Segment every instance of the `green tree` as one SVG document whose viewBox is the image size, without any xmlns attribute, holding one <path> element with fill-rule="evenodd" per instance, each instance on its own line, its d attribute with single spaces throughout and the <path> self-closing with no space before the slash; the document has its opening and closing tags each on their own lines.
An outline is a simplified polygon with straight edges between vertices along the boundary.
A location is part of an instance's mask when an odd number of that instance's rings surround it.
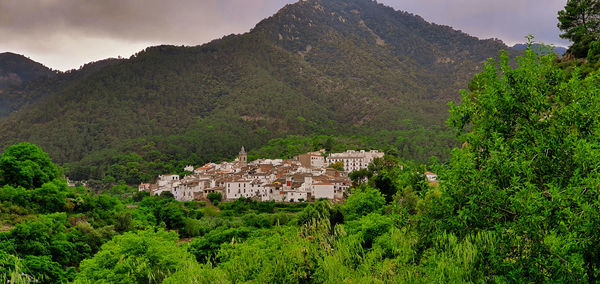
<svg viewBox="0 0 600 284">
<path fill-rule="evenodd" d="M 220 202 L 222 199 L 222 194 L 218 192 L 212 192 L 214 193 L 210 193 L 207 195 L 207 199 L 211 201 L 213 204 L 215 201 Z"/>
<path fill-rule="evenodd" d="M 555 55 L 540 56 L 528 49 L 525 56 L 518 58 L 515 68 L 503 54 L 498 61 L 491 60 L 484 67 L 485 71 L 478 76 L 478 86 L 471 92 L 463 91 L 461 106 L 451 105 L 449 124 L 455 128 L 464 143 L 462 149 L 454 149 L 448 169 L 442 174 L 443 201 L 430 212 L 436 212 L 429 221 L 435 230 L 449 231 L 461 238 L 472 232 L 491 230 L 501 233 L 500 247 L 505 249 L 504 253 L 511 262 L 503 263 L 501 274 L 510 275 L 514 281 L 521 282 L 520 276 L 534 282 L 553 281 L 576 282 L 598 280 L 600 262 L 597 248 L 600 244 L 598 229 L 600 198 L 598 190 L 600 175 L 600 74 L 598 70 L 582 80 L 576 72 L 569 80 L 564 71 L 554 64 Z"/>
<path fill-rule="evenodd" d="M 50 157 L 37 146 L 29 143 L 20 143 L 15 145 L 8 147 L 0 157 L 0 184 L 6 184 L 14 186 L 21 186 L 30 189 L 38 187 L 58 177 L 59 177 L 59 168 L 51 161 Z"/>
<path fill-rule="evenodd" d="M 330 167 L 336 170 L 340 171 L 344 171 L 344 163 L 341 161 L 333 163 L 328 167 Z"/>
<path fill-rule="evenodd" d="M 357 220 L 352 221 L 348 222 L 347 226 L 349 233 L 358 235 L 362 242 L 364 247 L 369 248 L 372 246 L 374 240 L 388 231 L 393 225 L 393 220 L 388 216 L 383 215 L 376 213 L 371 213 L 364 216 Z"/>
<path fill-rule="evenodd" d="M 600 2 L 596 0 L 568 0 L 564 10 L 558 12 L 558 18 L 559 22 L 558 26 L 564 33 L 560 35 L 563 38 L 571 40 L 573 43 L 569 50 L 570 53 L 579 58 L 584 58 L 588 55 L 588 51 L 592 42 L 598 39 L 600 31 Z"/>
<path fill-rule="evenodd" d="M 354 189 L 352 193 L 348 198 L 345 204 L 342 208 L 342 211 L 346 220 L 354 220 L 359 218 L 372 212 L 381 213 L 382 209 L 386 202 L 384 197 L 379 190 L 370 187 L 362 186 L 362 187 Z"/>
<path fill-rule="evenodd" d="M 173 202 L 172 203 L 166 204 L 157 208 L 156 216 L 158 221 L 164 222 L 169 229 L 175 229 L 182 228 L 185 224 L 185 215 L 182 208 L 177 203 Z"/>
<path fill-rule="evenodd" d="M 177 246 L 178 235 L 173 232 L 157 231 L 141 231 L 139 232 L 130 232 L 117 236 L 102 246 L 101 250 L 92 258 L 82 261 L 80 268 L 81 272 L 77 276 L 75 283 L 87 283 L 91 282 L 102 283 L 160 283 L 167 277 L 194 259 L 185 249 Z"/>
<path fill-rule="evenodd" d="M 6 242 L 0 242 L 0 247 L 8 252 L 14 252 L 21 257 L 23 257 L 23 261 L 25 273 L 30 275 L 42 283 L 47 283 L 64 282 L 71 279 L 73 271 L 63 269 L 63 267 L 70 266 L 78 263 L 84 258 L 89 257 L 91 250 L 81 239 L 77 239 L 77 231 L 71 232 L 67 232 L 66 226 L 68 225 L 67 216 L 64 212 L 47 215 L 39 215 L 37 221 L 30 221 L 19 224 L 7 234 L 2 237 L 3 240 L 10 240 Z"/>
<path fill-rule="evenodd" d="M 597 62 L 600 58 L 600 39 L 591 43 L 590 46 L 589 50 L 587 54 L 587 58 L 589 62 Z"/>
<path fill-rule="evenodd" d="M 353 186 L 358 186 L 362 183 L 368 181 L 368 179 L 372 177 L 373 173 L 367 169 L 359 169 L 361 170 L 354 171 L 349 173 L 348 177 L 352 180 L 353 184 Z"/>
</svg>

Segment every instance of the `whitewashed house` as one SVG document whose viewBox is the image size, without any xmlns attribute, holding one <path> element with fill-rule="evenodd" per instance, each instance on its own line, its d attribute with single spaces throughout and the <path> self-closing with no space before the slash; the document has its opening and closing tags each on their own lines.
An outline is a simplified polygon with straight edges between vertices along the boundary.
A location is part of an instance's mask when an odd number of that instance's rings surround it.
<svg viewBox="0 0 600 284">
<path fill-rule="evenodd" d="M 334 184 L 330 182 L 327 182 L 323 181 L 321 182 L 313 183 L 312 188 L 312 195 L 315 200 L 321 199 L 323 198 L 327 199 L 332 200 L 335 198 L 335 193 Z"/>
<path fill-rule="evenodd" d="M 241 197 L 249 198 L 254 197 L 256 188 L 252 186 L 252 181 L 248 180 L 236 180 L 234 181 L 229 181 L 224 183 L 225 191 L 225 198 L 228 200 L 233 200 L 238 199 Z"/>
</svg>

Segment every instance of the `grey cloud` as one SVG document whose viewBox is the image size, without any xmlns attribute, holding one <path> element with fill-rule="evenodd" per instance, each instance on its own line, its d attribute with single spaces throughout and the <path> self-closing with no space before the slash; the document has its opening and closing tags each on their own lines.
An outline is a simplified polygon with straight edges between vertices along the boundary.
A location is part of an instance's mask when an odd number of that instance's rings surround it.
<svg viewBox="0 0 600 284">
<path fill-rule="evenodd" d="M 533 34 L 537 41 L 559 45 L 568 46 L 569 42 L 559 38 L 560 32 L 557 27 L 557 12 L 563 9 L 567 0 L 450 0 L 379 0 L 384 4 L 422 16 L 427 20 L 439 24 L 448 25 L 481 38 L 499 38 L 510 44 L 525 41 L 524 37 L 529 34 Z"/>
<path fill-rule="evenodd" d="M 283 5 L 281 0 L 176 0 L 172 1 L 156 0 L 0 0 L 0 52 L 9 51 L 24 54 L 53 68 L 64 70 L 78 67 L 87 62 L 120 55 L 126 57 L 147 46 L 160 44 L 193 45 L 201 44 L 228 34 L 246 32 L 261 19 L 274 13 Z"/>
<path fill-rule="evenodd" d="M 208 37 L 212 37 L 216 34 L 222 35 L 228 31 L 236 31 L 242 28 L 247 28 L 247 23 L 256 21 L 269 2 L 280 2 L 273 0 L 238 1 L 234 0 L 205 0 L 201 1 L 187 0 L 172 1 L 152 0 L 94 0 L 90 1 L 72 0 L 43 0 L 31 1 L 9 0 L 0 3 L 0 27 L 7 30 L 35 35 L 43 35 L 66 32 L 79 33 L 85 35 L 103 36 L 132 41 L 173 41 L 189 43 L 206 41 Z"/>
</svg>

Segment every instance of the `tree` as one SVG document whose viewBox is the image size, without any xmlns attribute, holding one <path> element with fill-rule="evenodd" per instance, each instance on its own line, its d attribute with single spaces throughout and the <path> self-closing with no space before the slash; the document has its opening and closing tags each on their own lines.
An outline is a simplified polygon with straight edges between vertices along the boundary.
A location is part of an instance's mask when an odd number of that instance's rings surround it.
<svg viewBox="0 0 600 284">
<path fill-rule="evenodd" d="M 44 212 L 48 213 L 65 211 L 67 186 L 64 182 L 56 181 L 46 183 L 32 191 L 31 198 L 31 202 L 38 205 L 40 212 Z"/>
<path fill-rule="evenodd" d="M 359 169 L 361 170 L 354 171 L 349 173 L 348 177 L 352 180 L 353 184 L 353 186 L 358 186 L 362 183 L 368 181 L 368 179 L 372 177 L 373 173 L 367 169 Z"/>
<path fill-rule="evenodd" d="M 173 202 L 172 203 L 164 204 L 156 209 L 156 217 L 159 222 L 164 222 L 168 229 L 177 229 L 182 228 L 185 224 L 185 215 L 183 209 L 177 203 Z"/>
<path fill-rule="evenodd" d="M 20 143 L 7 148 L 0 158 L 0 185 L 8 184 L 14 186 L 21 186 L 30 189 L 38 187 L 58 177 L 59 177 L 59 168 L 51 161 L 50 157 L 37 146 L 29 143 Z"/>
<path fill-rule="evenodd" d="M 23 257 L 23 261 L 25 273 L 30 275 L 42 283 L 46 283 L 65 282 L 71 279 L 73 271 L 68 269 L 64 271 L 63 267 L 73 265 L 85 258 L 90 256 L 91 248 L 80 240 L 76 240 L 77 231 L 67 232 L 68 222 L 66 213 L 57 213 L 48 215 L 39 215 L 37 220 L 20 223 L 3 238 L 10 241 L 0 244 L 1 247 L 8 252 L 13 252 L 20 257 Z"/>
<path fill-rule="evenodd" d="M 382 209 L 386 202 L 380 191 L 376 189 L 369 187 L 364 186 L 355 189 L 352 194 L 348 198 L 345 204 L 342 209 L 344 216 L 346 220 L 352 220 L 357 219 L 372 212 L 380 213 Z"/>
<path fill-rule="evenodd" d="M 220 202 L 222 199 L 222 194 L 218 192 L 212 192 L 214 193 L 210 193 L 207 195 L 207 199 L 211 201 L 211 203 L 215 204 L 215 201 Z"/>
<path fill-rule="evenodd" d="M 333 163 L 328 167 L 330 167 L 336 170 L 340 171 L 344 171 L 344 163 L 341 161 Z"/>
<path fill-rule="evenodd" d="M 600 58 L 600 39 L 598 39 L 590 44 L 590 47 L 587 54 L 587 58 L 589 62 L 597 62 Z"/>
<path fill-rule="evenodd" d="M 385 233 L 393 226 L 394 222 L 389 216 L 381 215 L 377 213 L 371 213 L 364 216 L 357 220 L 352 221 L 348 222 L 347 226 L 349 233 L 356 234 L 360 237 L 364 247 L 369 248 L 371 247 L 374 240 L 378 237 Z"/>
<path fill-rule="evenodd" d="M 555 63 L 555 55 L 540 56 L 528 49 L 525 56 L 518 58 L 515 69 L 506 55 L 502 55 L 498 61 L 490 60 L 484 67 L 485 71 L 478 76 L 477 86 L 470 92 L 463 91 L 461 106 L 451 105 L 449 124 L 456 129 L 463 143 L 463 148 L 454 150 L 448 167 L 442 175 L 444 196 L 429 220 L 431 228 L 441 231 L 449 231 L 463 239 L 470 232 L 495 231 L 503 235 L 500 242 L 504 255 L 515 262 L 502 264 L 506 271 L 499 273 L 516 277 L 526 277 L 528 281 L 539 282 L 561 279 L 565 282 L 597 281 L 600 270 L 599 244 L 600 194 L 597 189 L 600 183 L 600 135 L 600 72 L 596 71 L 582 80 L 576 71 L 571 79 Z"/>
<path fill-rule="evenodd" d="M 570 48 L 570 53 L 579 58 L 584 58 L 588 55 L 588 51 L 591 43 L 598 39 L 600 31 L 600 1 L 596 0 L 569 0 L 566 5 L 564 10 L 558 12 L 558 18 L 559 22 L 558 26 L 564 33 L 560 35 L 563 38 L 571 40 L 573 44 Z"/>
<path fill-rule="evenodd" d="M 93 258 L 84 260 L 80 267 L 81 272 L 77 277 L 75 283 L 86 283 L 103 281 L 113 283 L 160 283 L 167 277 L 193 260 L 192 256 L 182 247 L 177 246 L 178 237 L 176 233 L 161 231 L 142 231 L 138 232 L 129 232 L 115 237 L 110 241 L 103 245 L 101 249 Z"/>
</svg>

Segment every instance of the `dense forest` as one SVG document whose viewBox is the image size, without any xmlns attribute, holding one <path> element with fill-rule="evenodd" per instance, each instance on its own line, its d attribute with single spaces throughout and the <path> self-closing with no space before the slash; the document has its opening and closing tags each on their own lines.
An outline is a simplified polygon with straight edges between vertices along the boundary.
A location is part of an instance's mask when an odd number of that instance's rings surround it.
<svg viewBox="0 0 600 284">
<path fill-rule="evenodd" d="M 353 148 L 379 149 L 410 159 L 426 162 L 432 155 L 447 161 L 451 148 L 459 144 L 445 123 L 449 100 L 459 100 L 458 89 L 465 88 L 486 59 L 497 55 L 500 50 L 509 48 L 498 40 L 481 40 L 448 27 L 429 23 L 418 16 L 392 9 L 368 0 L 310 0 L 288 5 L 273 16 L 260 22 L 249 33 L 229 36 L 197 47 L 160 46 L 150 47 L 127 59 L 116 59 L 91 63 L 80 69 L 29 82 L 0 94 L 0 98 L 10 102 L 12 114 L 0 119 L 0 150 L 24 140 L 39 145 L 59 164 L 64 167 L 69 178 L 100 183 L 123 180 L 131 184 L 147 181 L 158 172 L 178 172 L 182 170 L 180 160 L 195 165 L 232 158 L 242 145 L 258 154 L 268 152 L 264 145 L 300 139 L 302 144 L 311 143 L 315 136 L 328 136 Z M 128 171 L 124 178 L 109 168 L 113 166 Z M 275 157 L 282 153 L 272 152 Z"/>
<path fill-rule="evenodd" d="M 357 283 L 507 283 L 595 283 L 600 281 L 600 71 L 600 40 L 596 31 L 582 28 L 572 20 L 591 13 L 599 20 L 600 6 L 589 6 L 590 0 L 569 0 L 559 15 L 560 27 L 574 44 L 560 60 L 553 52 L 528 49 L 514 60 L 505 53 L 488 60 L 461 95 L 460 101 L 450 105 L 447 123 L 461 146 L 453 148 L 447 161 L 430 160 L 427 165 L 390 155 L 373 161 L 366 170 L 349 173 L 354 183 L 344 203 L 319 200 L 313 203 L 287 203 L 259 202 L 249 199 L 226 202 L 215 194 L 206 202 L 176 202 L 171 194 L 151 195 L 128 186 L 122 178 L 99 195 L 83 187 L 68 187 L 64 179 L 65 169 L 56 165 L 40 147 L 30 143 L 17 143 L 7 147 L 0 157 L 0 281 L 14 283 Z M 307 149 L 324 148 L 331 150 L 358 147 L 371 143 L 368 137 L 354 136 L 305 135 L 275 138 L 250 154 L 288 156 Z M 147 155 L 161 155 L 150 142 L 142 155 L 131 152 L 128 163 L 145 163 Z M 439 174 L 439 183 L 428 182 L 424 174 L 428 170 Z M 110 176 L 128 172 L 117 164 Z M 171 146 L 174 141 L 164 138 L 155 141 Z"/>
</svg>

